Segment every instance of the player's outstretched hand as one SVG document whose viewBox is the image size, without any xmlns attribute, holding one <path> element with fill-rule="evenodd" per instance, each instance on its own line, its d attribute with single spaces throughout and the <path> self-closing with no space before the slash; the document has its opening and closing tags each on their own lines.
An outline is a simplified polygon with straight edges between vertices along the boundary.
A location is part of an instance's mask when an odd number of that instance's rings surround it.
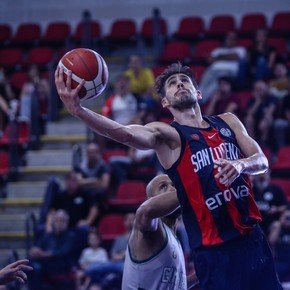
<svg viewBox="0 0 290 290">
<path fill-rule="evenodd" d="M 71 88 L 72 78 L 71 79 L 72 72 L 68 70 L 68 74 L 66 82 L 65 83 L 64 77 L 64 73 L 63 68 L 57 67 L 56 71 L 55 72 L 55 82 L 57 90 L 58 93 L 65 106 L 69 112 L 73 115 L 77 115 L 77 114 L 82 108 L 80 104 L 80 100 L 78 94 L 85 82 L 83 79 L 75 89 Z"/>
<path fill-rule="evenodd" d="M 34 269 L 26 264 L 28 264 L 29 260 L 23 259 L 25 260 L 19 260 L 13 263 L 7 265 L 7 266 L 0 270 L 0 285 L 5 285 L 10 282 L 17 281 L 23 284 L 26 282 L 27 278 L 26 271 L 30 271 Z"/>
<path fill-rule="evenodd" d="M 242 170 L 242 165 L 240 161 L 238 160 L 232 160 L 220 159 L 214 162 L 217 167 L 218 165 L 218 172 L 215 176 L 215 178 L 219 180 L 219 182 L 225 185 L 226 186 L 230 186 L 235 179 L 241 174 Z"/>
</svg>

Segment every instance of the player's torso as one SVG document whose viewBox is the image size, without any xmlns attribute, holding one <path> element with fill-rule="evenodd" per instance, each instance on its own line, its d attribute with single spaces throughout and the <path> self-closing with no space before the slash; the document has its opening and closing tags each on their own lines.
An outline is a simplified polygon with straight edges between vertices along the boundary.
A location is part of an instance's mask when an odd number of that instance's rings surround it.
<svg viewBox="0 0 290 290">
<path fill-rule="evenodd" d="M 183 252 L 180 244 L 169 228 L 165 226 L 168 241 L 165 247 L 152 257 L 144 261 L 134 261 L 131 257 L 129 249 L 127 247 L 122 284 L 122 290 L 135 290 L 139 289 L 146 290 L 183 290 L 187 289 L 186 277 L 186 273 Z"/>
</svg>

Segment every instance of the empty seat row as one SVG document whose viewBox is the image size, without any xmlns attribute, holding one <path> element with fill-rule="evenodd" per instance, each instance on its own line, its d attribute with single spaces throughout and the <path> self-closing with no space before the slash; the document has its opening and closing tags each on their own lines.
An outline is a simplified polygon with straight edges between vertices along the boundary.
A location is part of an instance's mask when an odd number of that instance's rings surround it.
<svg viewBox="0 0 290 290">
<path fill-rule="evenodd" d="M 270 26 L 268 27 L 265 14 L 259 13 L 247 14 L 242 17 L 241 24 L 237 26 L 234 16 L 230 15 L 218 15 L 213 17 L 210 22 L 208 29 L 206 28 L 204 19 L 197 16 L 185 17 L 180 20 L 178 28 L 173 35 L 182 39 L 192 39 L 204 34 L 209 37 L 222 37 L 224 33 L 230 30 L 237 30 L 243 36 L 249 36 L 259 28 L 267 28 L 276 35 L 283 36 L 289 35 L 290 29 L 290 12 L 280 12 L 275 15 Z M 89 31 L 91 39 L 98 39 L 102 37 L 102 33 L 101 24 L 97 21 L 91 21 L 90 23 L 81 21 L 73 32 L 68 22 L 54 22 L 49 24 L 42 35 L 40 24 L 34 23 L 24 23 L 19 25 L 14 35 L 10 26 L 4 24 L 0 25 L 0 43 L 10 43 L 13 45 L 19 45 L 32 44 L 36 42 L 43 44 L 55 44 L 64 43 L 70 37 L 76 42 L 80 42 L 84 36 L 85 31 Z M 128 40 L 137 36 L 138 32 L 136 22 L 132 19 L 117 19 L 112 23 L 109 34 L 104 37 L 109 40 Z M 153 18 L 146 18 L 141 24 L 140 34 L 144 39 L 148 39 L 152 37 L 155 24 Z M 160 17 L 160 26 L 159 30 L 162 35 L 166 36 L 168 33 L 168 25 L 166 19 Z"/>
</svg>

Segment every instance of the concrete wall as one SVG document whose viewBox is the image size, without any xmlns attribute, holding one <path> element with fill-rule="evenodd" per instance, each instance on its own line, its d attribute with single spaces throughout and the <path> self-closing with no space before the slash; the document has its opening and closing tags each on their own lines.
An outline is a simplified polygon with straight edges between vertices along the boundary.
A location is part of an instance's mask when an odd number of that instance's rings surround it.
<svg viewBox="0 0 290 290">
<path fill-rule="evenodd" d="M 212 15 L 229 13 L 235 15 L 238 25 L 243 14 L 253 12 L 263 12 L 267 17 L 269 23 L 271 23 L 273 15 L 277 12 L 290 10 L 290 0 L 157 0 L 65 0 L 12 0 L 0 0 L 0 23 L 9 23 L 15 29 L 19 23 L 28 22 L 37 22 L 41 24 L 43 28 L 51 21 L 57 21 L 61 20 L 70 22 L 74 27 L 81 18 L 81 14 L 84 9 L 89 9 L 94 19 L 98 19 L 102 23 L 103 35 L 107 33 L 113 20 L 123 18 L 134 18 L 139 26 L 146 17 L 150 16 L 154 7 L 159 7 L 163 16 L 169 20 L 169 32 L 176 30 L 180 18 L 190 15 L 200 15 L 206 20 L 206 24 L 208 24 Z"/>
</svg>

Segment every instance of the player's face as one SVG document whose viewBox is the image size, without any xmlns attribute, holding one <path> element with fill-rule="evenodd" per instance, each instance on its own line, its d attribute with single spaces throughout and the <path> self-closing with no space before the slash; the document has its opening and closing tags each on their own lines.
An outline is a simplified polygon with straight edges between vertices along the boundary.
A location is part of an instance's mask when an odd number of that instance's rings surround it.
<svg viewBox="0 0 290 290">
<path fill-rule="evenodd" d="M 165 96 L 162 100 L 163 107 L 171 107 L 176 110 L 183 111 L 191 108 L 195 106 L 199 99 L 201 99 L 201 94 L 194 86 L 191 79 L 187 75 L 183 74 L 174 74 L 167 79 L 164 86 L 165 90 Z"/>
<path fill-rule="evenodd" d="M 176 188 L 174 186 L 172 182 L 167 175 L 162 175 L 157 181 L 155 190 L 154 191 L 153 196 L 154 196 L 165 193 L 174 191 L 175 192 L 176 192 Z"/>
</svg>

